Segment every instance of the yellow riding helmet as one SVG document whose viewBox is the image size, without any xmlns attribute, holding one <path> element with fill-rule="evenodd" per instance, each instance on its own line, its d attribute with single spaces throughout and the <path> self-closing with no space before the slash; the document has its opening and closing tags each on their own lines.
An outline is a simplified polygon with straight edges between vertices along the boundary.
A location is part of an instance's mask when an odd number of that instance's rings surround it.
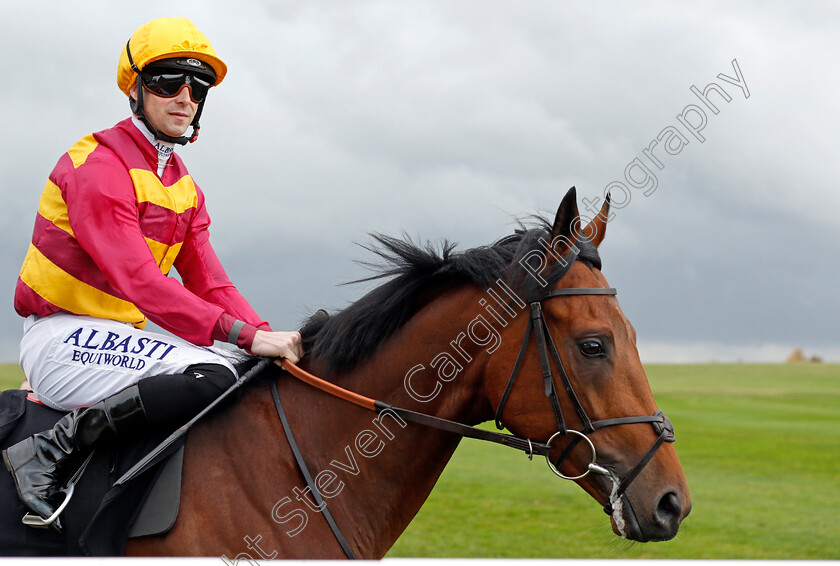
<svg viewBox="0 0 840 566">
<path fill-rule="evenodd" d="M 186 57 L 198 59 L 211 67 L 215 71 L 216 79 L 212 86 L 220 85 L 227 71 L 227 66 L 216 54 L 207 37 L 186 18 L 160 18 L 151 21 L 136 30 L 122 51 L 119 60 L 117 82 L 120 89 L 127 95 L 137 76 L 131 62 L 141 71 L 149 64 L 164 59 L 176 57 Z"/>
</svg>

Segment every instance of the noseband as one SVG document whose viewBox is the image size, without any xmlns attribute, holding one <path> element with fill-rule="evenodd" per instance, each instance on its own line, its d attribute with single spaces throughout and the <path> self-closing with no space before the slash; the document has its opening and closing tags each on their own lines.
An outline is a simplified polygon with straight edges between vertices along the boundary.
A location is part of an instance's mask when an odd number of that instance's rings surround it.
<svg viewBox="0 0 840 566">
<path fill-rule="evenodd" d="M 563 288 L 553 290 L 542 296 L 529 300 L 530 317 L 517 359 L 495 415 L 495 422 L 498 429 L 504 428 L 500 418 L 522 364 L 531 335 L 535 335 L 545 388 L 545 395 L 549 400 L 557 422 L 557 432 L 550 437 L 546 444 L 549 448 L 556 438 L 568 435 L 574 436 L 556 461 L 552 461 L 547 453 L 546 460 L 550 469 L 559 477 L 569 480 L 580 479 L 591 473 L 609 476 L 615 485 L 608 504 L 603 508 L 607 514 L 612 515 L 614 505 L 664 442 L 675 442 L 672 422 L 659 410 L 651 416 L 618 417 L 594 421 L 590 419 L 575 392 L 543 314 L 542 301 L 557 297 L 588 295 L 616 295 L 616 288 Z M 612 472 L 596 463 L 597 455 L 594 444 L 588 435 L 601 428 L 609 426 L 650 422 L 658 437 L 636 465 L 621 480 Z M 565 476 L 559 469 L 582 440 L 590 446 L 591 460 L 585 472 L 576 476 Z M 567 427 L 555 386 L 551 360 L 557 369 L 567 395 L 582 423 L 582 431 L 574 430 Z M 577 256 L 578 250 L 574 245 L 566 258 L 565 271 L 561 274 L 560 279 L 569 271 Z"/>
</svg>

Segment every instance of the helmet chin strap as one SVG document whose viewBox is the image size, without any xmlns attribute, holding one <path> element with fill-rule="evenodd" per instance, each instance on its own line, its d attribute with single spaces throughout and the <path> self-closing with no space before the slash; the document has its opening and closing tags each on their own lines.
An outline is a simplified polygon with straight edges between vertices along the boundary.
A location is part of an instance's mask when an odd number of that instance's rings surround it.
<svg viewBox="0 0 840 566">
<path fill-rule="evenodd" d="M 140 119 L 153 135 L 155 139 L 177 144 L 184 145 L 195 142 L 197 140 L 200 127 L 199 121 L 206 98 L 199 103 L 196 113 L 191 123 L 193 130 L 189 137 L 185 136 L 174 137 L 166 134 L 156 129 L 147 118 L 143 109 L 143 92 L 144 88 L 142 76 L 138 73 L 136 81 L 137 100 L 129 96 L 129 101 L 131 112 Z"/>
</svg>

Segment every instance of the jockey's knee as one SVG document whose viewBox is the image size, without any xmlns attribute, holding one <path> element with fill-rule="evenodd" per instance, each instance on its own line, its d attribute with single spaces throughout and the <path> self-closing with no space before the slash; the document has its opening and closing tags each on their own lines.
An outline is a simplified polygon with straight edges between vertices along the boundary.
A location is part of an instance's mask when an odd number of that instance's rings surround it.
<svg viewBox="0 0 840 566">
<path fill-rule="evenodd" d="M 163 425 L 181 424 L 199 412 L 232 386 L 236 381 L 236 375 L 227 367 L 220 364 L 194 364 L 179 374 L 153 376 L 142 379 L 137 383 L 138 389 L 147 417 L 151 423 Z"/>
<path fill-rule="evenodd" d="M 228 389 L 236 382 L 236 375 L 227 367 L 220 364 L 204 363 L 206 364 L 195 364 L 188 367 L 183 373 L 192 384 L 197 385 L 210 396 L 211 401 Z"/>
</svg>

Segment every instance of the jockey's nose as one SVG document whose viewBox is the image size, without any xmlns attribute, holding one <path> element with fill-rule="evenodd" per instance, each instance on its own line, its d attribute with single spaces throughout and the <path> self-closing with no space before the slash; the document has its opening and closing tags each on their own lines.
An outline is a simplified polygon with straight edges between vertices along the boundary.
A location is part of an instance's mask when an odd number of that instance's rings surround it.
<svg viewBox="0 0 840 566">
<path fill-rule="evenodd" d="M 183 104 L 187 104 L 192 102 L 191 95 L 190 87 L 185 83 L 179 90 L 175 97 L 176 101 Z"/>
</svg>

